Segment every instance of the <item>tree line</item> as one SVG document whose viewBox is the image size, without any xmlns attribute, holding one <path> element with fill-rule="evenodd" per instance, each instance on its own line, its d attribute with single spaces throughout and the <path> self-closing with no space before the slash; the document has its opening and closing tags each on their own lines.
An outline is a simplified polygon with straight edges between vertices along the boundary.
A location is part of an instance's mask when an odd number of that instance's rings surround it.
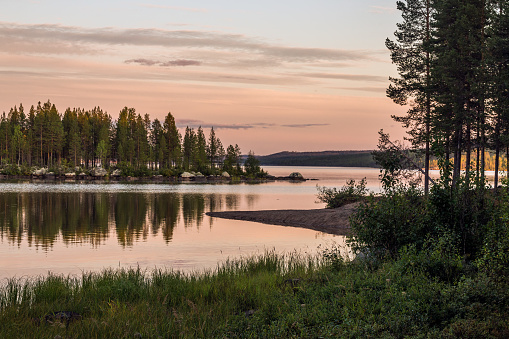
<svg viewBox="0 0 509 339">
<path fill-rule="evenodd" d="M 187 127 L 183 137 L 179 131 L 172 114 L 168 113 L 162 122 L 158 119 L 151 120 L 149 114 L 141 115 L 133 108 L 124 107 L 120 112 L 117 120 L 113 120 L 111 116 L 99 107 L 88 110 L 80 108 L 67 108 L 63 114 L 49 101 L 32 106 L 27 113 L 22 104 L 11 108 L 8 114 L 4 112 L 0 119 L 0 160 L 3 166 L 14 166 L 19 170 L 23 167 L 73 168 L 79 167 L 85 169 L 101 166 L 105 168 L 115 167 L 121 169 L 125 175 L 143 175 L 154 171 L 166 175 L 175 175 L 184 171 L 193 171 L 208 175 L 226 171 L 231 175 L 259 175 L 261 171 L 254 154 L 250 151 L 246 163 L 242 163 L 241 150 L 237 144 L 227 146 L 226 151 L 212 127 L 207 138 L 201 126 L 197 130 Z"/>
<path fill-rule="evenodd" d="M 425 173 L 429 174 L 430 157 L 433 155 L 440 159 L 441 166 L 454 187 L 460 180 L 461 160 L 464 156 L 465 181 L 476 180 L 483 183 L 486 166 L 486 150 L 495 151 L 495 188 L 498 184 L 498 176 L 501 153 L 505 152 L 509 159 L 509 2 L 505 0 L 406 0 L 397 2 L 397 7 L 401 12 L 403 20 L 397 26 L 394 40 L 386 39 L 386 46 L 390 51 L 392 60 L 397 66 L 399 77 L 392 78 L 386 94 L 396 103 L 410 107 L 405 116 L 392 116 L 395 120 L 402 123 L 407 130 L 413 146 L 424 151 Z M 425 192 L 429 187 L 429 175 L 425 175 Z"/>
</svg>

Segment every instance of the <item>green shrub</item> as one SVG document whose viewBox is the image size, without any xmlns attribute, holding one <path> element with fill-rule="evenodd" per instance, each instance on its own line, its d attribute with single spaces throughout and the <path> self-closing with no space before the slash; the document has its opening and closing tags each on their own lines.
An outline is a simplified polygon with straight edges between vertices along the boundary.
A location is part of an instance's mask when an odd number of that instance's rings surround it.
<svg viewBox="0 0 509 339">
<path fill-rule="evenodd" d="M 171 169 L 167 168 L 163 168 L 159 170 L 159 174 L 164 176 L 165 177 L 170 177 L 174 175 L 174 173 Z"/>
<path fill-rule="evenodd" d="M 8 165 L 4 165 L 2 170 L 2 174 L 9 175 L 20 175 L 22 174 L 22 170 L 21 169 L 18 165 L 14 164 L 6 164 Z"/>
<path fill-rule="evenodd" d="M 428 218 L 426 203 L 421 191 L 412 187 L 391 190 L 379 197 L 372 195 L 360 204 L 356 212 L 351 216 L 350 221 L 352 232 L 348 239 L 349 243 L 354 251 L 368 253 L 378 258 L 395 257 L 403 246 L 413 244 L 420 250 L 429 234 L 434 233 L 435 226 Z"/>
<path fill-rule="evenodd" d="M 462 254 L 475 258 L 481 249 L 483 244 L 483 240 L 487 234 L 489 222 L 500 223 L 500 212 L 508 206 L 499 199 L 495 199 L 491 191 L 482 186 L 475 186 L 470 182 L 466 182 L 463 177 L 454 188 L 442 180 L 436 185 L 432 189 L 429 196 L 429 203 L 428 207 L 431 220 L 434 220 L 439 233 L 448 233 L 452 236 L 455 246 L 460 250 Z"/>
<path fill-rule="evenodd" d="M 147 177 L 151 175 L 153 173 L 148 169 L 149 168 L 145 166 L 137 169 L 133 171 L 135 177 Z"/>
<path fill-rule="evenodd" d="M 364 178 L 356 184 L 355 180 L 351 179 L 347 181 L 346 185 L 340 188 L 341 189 L 322 187 L 317 185 L 318 194 L 317 195 L 317 199 L 322 202 L 326 204 L 326 208 L 336 208 L 351 203 L 356 202 L 360 200 L 365 197 L 368 192 L 366 185 L 366 178 Z"/>
<path fill-rule="evenodd" d="M 118 162 L 117 168 L 121 170 L 121 176 L 127 177 L 130 176 L 135 176 L 135 172 L 134 169 L 129 163 L 125 162 L 120 162 L 119 164 Z"/>
<path fill-rule="evenodd" d="M 487 230 L 488 229 L 479 257 L 476 262 L 477 267 L 490 276 L 499 279 L 507 279 L 509 276 L 509 212 L 506 207 L 498 224 L 495 219 L 488 224 Z"/>
<path fill-rule="evenodd" d="M 462 259 L 454 245 L 450 236 L 446 234 L 439 238 L 438 241 L 430 241 L 426 242 L 421 250 L 418 250 L 414 244 L 410 245 L 404 246 L 399 253 L 399 259 L 395 263 L 395 267 L 402 275 L 411 274 L 418 272 L 423 273 L 431 279 L 436 278 L 442 281 L 449 282 L 453 282 L 458 280 L 463 272 L 463 264 Z"/>
</svg>

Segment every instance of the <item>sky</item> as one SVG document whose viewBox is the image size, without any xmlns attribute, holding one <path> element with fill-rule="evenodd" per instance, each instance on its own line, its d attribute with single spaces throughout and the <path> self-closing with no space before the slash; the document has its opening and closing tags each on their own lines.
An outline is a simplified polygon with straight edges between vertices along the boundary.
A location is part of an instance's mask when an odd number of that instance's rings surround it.
<svg viewBox="0 0 509 339">
<path fill-rule="evenodd" d="M 396 66 L 392 64 L 384 42 L 387 37 L 392 38 L 400 17 L 395 0 L 275 0 L 191 0 L 185 1 L 131 0 L 0 0 L 0 113 L 22 103 L 25 108 L 50 100 L 61 113 L 68 107 L 90 109 L 98 105 L 115 119 L 123 107 L 134 107 L 138 113 L 162 120 L 171 111 L 179 128 L 202 126 L 207 134 L 212 126 L 224 145 L 238 144 L 244 154 L 250 150 L 259 155 L 285 151 L 357 150 L 375 149 L 380 128 L 391 134 L 391 139 L 403 139 L 403 128 L 391 119 L 391 115 L 402 115 L 407 109 L 393 103 L 385 94 L 391 76 L 397 76 Z"/>
</svg>

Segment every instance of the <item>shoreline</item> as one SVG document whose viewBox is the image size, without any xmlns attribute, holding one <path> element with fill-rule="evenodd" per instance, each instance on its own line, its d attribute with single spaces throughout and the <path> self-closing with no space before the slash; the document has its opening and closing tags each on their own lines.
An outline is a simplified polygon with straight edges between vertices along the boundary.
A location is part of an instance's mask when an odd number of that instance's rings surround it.
<svg viewBox="0 0 509 339">
<path fill-rule="evenodd" d="M 104 176 L 82 175 L 75 175 L 71 176 L 50 174 L 42 175 L 12 175 L 0 174 L 0 182 L 5 181 L 19 181 L 46 182 L 140 182 L 144 183 L 148 182 L 157 183 L 223 183 L 256 182 L 287 181 L 292 182 L 315 181 L 319 179 L 307 178 L 298 178 L 275 176 L 269 176 L 261 178 L 254 178 L 242 176 L 240 177 L 226 177 L 217 175 L 188 177 L 167 176 L 157 175 L 144 177 L 124 176 Z"/>
<path fill-rule="evenodd" d="M 206 212 L 208 216 L 234 220 L 256 222 L 266 224 L 282 226 L 304 228 L 331 234 L 336 235 L 348 235 L 350 231 L 349 218 L 355 211 L 359 203 L 351 203 L 335 209 L 321 209 L 299 210 L 269 210 L 247 211 L 234 211 L 212 212 Z"/>
</svg>

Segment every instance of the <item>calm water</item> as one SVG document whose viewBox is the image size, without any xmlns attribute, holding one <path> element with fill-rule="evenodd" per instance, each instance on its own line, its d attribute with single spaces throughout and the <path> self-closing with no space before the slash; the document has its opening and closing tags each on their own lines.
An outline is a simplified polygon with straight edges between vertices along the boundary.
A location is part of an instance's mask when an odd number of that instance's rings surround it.
<svg viewBox="0 0 509 339">
<path fill-rule="evenodd" d="M 30 276 L 49 273 L 77 274 L 83 271 L 97 271 L 107 267 L 129 267 L 178 269 L 186 272 L 216 267 L 217 263 L 233 257 L 246 256 L 272 249 L 283 252 L 295 251 L 314 253 L 320 245 L 343 244 L 345 238 L 304 229 L 214 218 L 205 215 L 207 211 L 322 208 L 324 204 L 316 203 L 316 185 L 341 187 L 350 177 L 359 180 L 366 176 L 370 190 L 379 191 L 378 170 L 361 168 L 278 167 L 266 166 L 265 170 L 277 176 L 299 171 L 306 177 L 320 180 L 299 183 L 277 182 L 258 184 L 215 185 L 203 184 L 136 184 L 0 183 L 0 278 Z"/>
</svg>

